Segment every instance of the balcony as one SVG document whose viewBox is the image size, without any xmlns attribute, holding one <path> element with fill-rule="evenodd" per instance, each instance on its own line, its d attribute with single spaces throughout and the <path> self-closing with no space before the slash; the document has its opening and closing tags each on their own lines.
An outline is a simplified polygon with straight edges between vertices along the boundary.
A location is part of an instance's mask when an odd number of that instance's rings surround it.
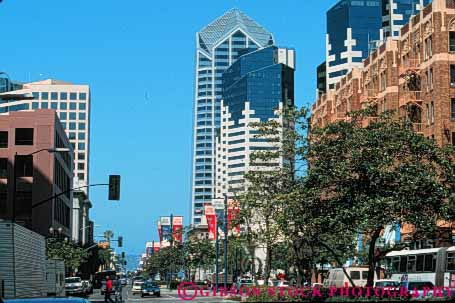
<svg viewBox="0 0 455 303">
<path fill-rule="evenodd" d="M 416 72 L 420 70 L 420 59 L 405 59 L 407 60 L 402 60 L 401 63 L 399 70 L 400 75 L 403 76 L 410 72 Z"/>
<path fill-rule="evenodd" d="M 400 94 L 399 103 L 399 107 L 407 106 L 409 104 L 414 104 L 420 107 L 421 107 L 422 99 L 422 95 L 421 91 L 406 91 Z"/>
<path fill-rule="evenodd" d="M 377 90 L 375 89 L 365 89 L 363 92 L 361 99 L 361 102 L 374 103 L 377 101 Z"/>
</svg>

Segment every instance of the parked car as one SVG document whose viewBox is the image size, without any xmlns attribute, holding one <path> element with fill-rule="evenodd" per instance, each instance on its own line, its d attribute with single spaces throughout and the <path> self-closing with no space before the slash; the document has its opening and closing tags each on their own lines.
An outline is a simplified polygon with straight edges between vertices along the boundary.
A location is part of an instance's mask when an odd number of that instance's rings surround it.
<svg viewBox="0 0 455 303">
<path fill-rule="evenodd" d="M 16 299 L 12 299 L 4 300 L 5 303 L 89 303 L 91 302 L 86 299 L 82 298 L 71 297 L 67 298 L 51 297 L 48 297 L 44 298 L 30 298 Z"/>
<path fill-rule="evenodd" d="M 246 287 L 250 288 L 254 286 L 254 283 L 252 279 L 248 278 L 242 278 L 238 280 L 237 287 L 237 291 L 239 292 L 242 287 Z"/>
<path fill-rule="evenodd" d="M 93 285 L 90 280 L 82 280 L 82 284 L 84 291 L 85 294 L 88 295 L 93 293 Z"/>
<path fill-rule="evenodd" d="M 65 290 L 66 296 L 75 295 L 84 295 L 84 289 L 82 283 L 82 281 L 80 277 L 69 277 L 65 278 Z"/>
<path fill-rule="evenodd" d="M 276 287 L 279 287 L 286 288 L 290 287 L 290 285 L 289 281 L 284 280 L 280 280 L 278 281 L 277 282 Z"/>
<path fill-rule="evenodd" d="M 160 297 L 160 288 L 156 282 L 146 281 L 148 282 L 144 282 L 141 286 L 141 297 L 149 296 L 153 296 Z"/>
<path fill-rule="evenodd" d="M 416 289 L 418 294 L 418 298 L 422 298 L 433 297 L 434 293 L 434 287 L 435 287 L 433 283 L 429 281 L 411 281 L 407 282 L 401 282 L 401 287 L 407 287 L 408 291 L 412 293 L 414 293 L 415 288 Z M 445 288 L 444 290 L 443 288 L 442 295 L 444 297 L 449 297 L 450 295 Z"/>
<path fill-rule="evenodd" d="M 133 282 L 132 293 L 133 295 L 140 294 L 141 294 L 142 290 L 142 286 L 144 283 L 144 281 L 140 280 L 141 281 L 137 280 Z"/>
</svg>

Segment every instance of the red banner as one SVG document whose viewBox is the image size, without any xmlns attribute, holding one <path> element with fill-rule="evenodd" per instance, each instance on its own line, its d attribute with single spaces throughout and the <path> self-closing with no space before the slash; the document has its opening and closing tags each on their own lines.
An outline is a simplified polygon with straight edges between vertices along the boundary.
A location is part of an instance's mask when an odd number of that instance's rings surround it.
<svg viewBox="0 0 455 303">
<path fill-rule="evenodd" d="M 173 232 L 172 230 L 174 240 L 179 242 L 182 243 L 183 239 L 183 217 L 179 216 L 175 216 L 174 218 L 173 216 Z"/>
<path fill-rule="evenodd" d="M 216 238 L 217 228 L 216 215 L 213 206 L 205 206 L 205 214 L 207 221 L 208 226 L 209 240 L 215 240 Z"/>
<path fill-rule="evenodd" d="M 160 243 L 154 243 L 153 250 L 155 252 L 159 252 L 160 250 Z"/>
<path fill-rule="evenodd" d="M 238 201 L 233 200 L 229 200 L 228 203 L 228 230 L 230 231 L 232 230 L 235 235 L 240 235 L 240 225 L 238 222 L 233 229 L 231 226 L 231 223 L 234 219 L 234 221 L 238 220 L 240 212 L 240 209 Z"/>
<path fill-rule="evenodd" d="M 158 231 L 160 242 L 163 240 L 162 237 L 161 227 L 161 223 L 162 222 L 158 221 Z"/>
</svg>

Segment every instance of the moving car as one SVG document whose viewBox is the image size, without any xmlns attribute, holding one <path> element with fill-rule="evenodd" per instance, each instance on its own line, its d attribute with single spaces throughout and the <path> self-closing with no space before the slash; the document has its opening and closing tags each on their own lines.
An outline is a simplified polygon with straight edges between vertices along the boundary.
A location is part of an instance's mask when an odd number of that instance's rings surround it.
<svg viewBox="0 0 455 303">
<path fill-rule="evenodd" d="M 79 277 L 68 277 L 66 278 L 65 279 L 65 290 L 66 296 L 73 295 L 84 295 L 84 289 L 81 278 Z"/>
<path fill-rule="evenodd" d="M 132 293 L 134 295 L 143 293 L 142 292 L 142 286 L 144 283 L 145 282 L 141 280 L 137 280 L 133 282 Z"/>
<path fill-rule="evenodd" d="M 149 296 L 153 296 L 160 297 L 160 288 L 157 284 L 156 282 L 146 281 L 148 282 L 144 282 L 141 287 L 141 297 Z"/>
</svg>

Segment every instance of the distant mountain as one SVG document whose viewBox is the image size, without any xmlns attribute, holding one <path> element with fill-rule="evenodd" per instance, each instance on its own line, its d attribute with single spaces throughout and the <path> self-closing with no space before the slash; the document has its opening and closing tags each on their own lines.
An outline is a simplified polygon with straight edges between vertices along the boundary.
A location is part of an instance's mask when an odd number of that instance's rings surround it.
<svg viewBox="0 0 455 303">
<path fill-rule="evenodd" d="M 141 255 L 126 255 L 127 266 L 127 270 L 130 271 L 136 270 L 141 259 Z"/>
</svg>

